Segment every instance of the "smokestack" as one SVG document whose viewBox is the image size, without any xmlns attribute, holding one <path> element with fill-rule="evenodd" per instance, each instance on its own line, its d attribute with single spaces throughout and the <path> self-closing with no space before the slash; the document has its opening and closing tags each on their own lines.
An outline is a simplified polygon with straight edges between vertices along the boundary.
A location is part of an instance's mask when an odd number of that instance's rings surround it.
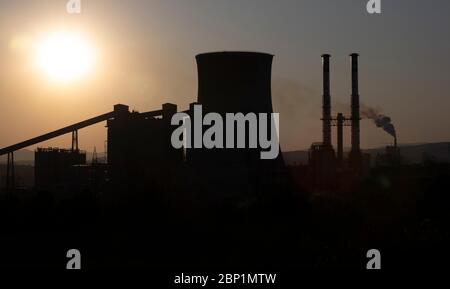
<svg viewBox="0 0 450 289">
<path fill-rule="evenodd" d="M 327 146 L 331 146 L 331 107 L 330 84 L 330 54 L 322 54 L 323 76 L 323 109 L 322 113 L 323 131 L 323 144 Z"/>
<path fill-rule="evenodd" d="M 358 76 L 358 54 L 356 53 L 351 54 L 352 84 L 351 107 L 351 149 L 349 157 L 350 164 L 354 171 L 359 175 L 362 171 L 362 157 L 360 147 L 360 106 L 359 99 Z"/>
<path fill-rule="evenodd" d="M 360 110 L 359 99 L 358 76 L 358 54 L 356 53 L 351 54 L 352 78 L 352 84 L 351 107 L 351 127 L 352 125 L 351 134 L 352 132 L 351 141 L 351 152 L 355 154 L 360 154 Z"/>
<path fill-rule="evenodd" d="M 337 157 L 339 165 L 342 165 L 343 161 L 343 127 L 345 118 L 344 117 L 342 113 L 338 113 L 336 120 L 337 120 Z"/>
</svg>

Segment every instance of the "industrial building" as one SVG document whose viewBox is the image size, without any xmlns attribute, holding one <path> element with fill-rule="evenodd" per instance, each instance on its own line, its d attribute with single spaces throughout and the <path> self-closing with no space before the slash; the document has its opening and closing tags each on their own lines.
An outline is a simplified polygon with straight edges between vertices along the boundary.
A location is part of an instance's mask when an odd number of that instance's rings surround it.
<svg viewBox="0 0 450 289">
<path fill-rule="evenodd" d="M 70 185 L 76 184 L 78 179 L 78 171 L 76 168 L 77 165 L 86 165 L 86 152 L 78 150 L 71 150 L 55 148 L 38 148 L 35 152 L 35 188 L 38 190 L 54 191 L 63 189 L 67 190 Z"/>
<path fill-rule="evenodd" d="M 173 172 L 183 159 L 182 151 L 174 149 L 170 144 L 170 140 L 172 129 L 170 122 L 172 115 L 177 112 L 177 106 L 173 104 L 164 104 L 161 110 L 142 113 L 136 112 L 130 112 L 128 106 L 122 105 L 118 105 L 114 106 L 115 117 L 107 120 L 108 139 L 107 143 L 108 151 L 107 161 L 109 168 L 109 176 L 112 183 L 112 187 L 116 190 L 160 190 L 164 188 Z"/>
<path fill-rule="evenodd" d="M 8 167 L 14 172 L 14 151 L 72 132 L 72 149 L 37 149 L 36 154 L 36 189 L 52 189 L 64 182 L 69 188 L 75 188 L 74 181 L 103 192 L 109 192 L 108 196 L 119 202 L 124 195 L 134 198 L 133 194 L 155 196 L 160 199 L 166 199 L 175 194 L 179 197 L 182 192 L 194 192 L 208 203 L 220 203 L 224 200 L 249 198 L 277 191 L 288 183 L 283 159 L 280 153 L 274 160 L 260 160 L 261 147 L 244 149 L 174 149 L 170 142 L 171 134 L 176 127 L 170 124 L 171 118 L 178 111 L 175 104 L 165 103 L 160 110 L 145 112 L 130 111 L 128 106 L 121 104 L 115 105 L 113 111 L 8 147 L 0 149 L 0 155 L 7 154 L 9 158 Z M 272 113 L 271 74 L 273 56 L 265 53 L 237 52 L 217 52 L 197 55 L 198 81 L 198 99 L 184 112 L 192 116 L 194 104 L 202 104 L 204 112 L 229 113 Z M 107 121 L 107 164 L 103 166 L 92 164 L 86 164 L 86 154 L 78 149 L 78 130 L 97 123 Z M 7 188 L 12 189 L 15 184 L 9 183 Z M 103 176 L 104 181 L 99 181 L 97 176 Z M 92 178 L 96 185 L 92 187 Z M 272 129 L 269 123 L 268 130 Z M 60 187 L 62 191 L 67 189 Z"/>
</svg>

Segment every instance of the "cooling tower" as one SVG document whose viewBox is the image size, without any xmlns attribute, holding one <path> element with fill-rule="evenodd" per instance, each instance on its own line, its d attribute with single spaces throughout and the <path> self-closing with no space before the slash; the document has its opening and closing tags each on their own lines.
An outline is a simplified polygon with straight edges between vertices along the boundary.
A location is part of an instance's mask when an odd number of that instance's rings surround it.
<svg viewBox="0 0 450 289">
<path fill-rule="evenodd" d="M 204 110 L 222 113 L 233 113 L 240 112 L 244 113 L 253 112 L 257 113 L 261 112 L 268 113 L 272 113 L 271 84 L 271 72 L 273 55 L 264 53 L 244 52 L 216 52 L 197 55 L 198 79 L 198 103 L 202 104 Z"/>
<path fill-rule="evenodd" d="M 202 105 L 204 114 L 211 112 L 219 113 L 223 116 L 227 113 L 267 113 L 273 113 L 271 90 L 271 72 L 273 55 L 264 53 L 244 52 L 215 52 L 196 55 L 198 70 L 198 98 L 197 103 Z M 257 192 L 280 189 L 282 187 L 274 177 L 275 174 L 279 175 L 284 166 L 284 162 L 278 145 L 279 155 L 274 159 L 261 159 L 261 151 L 267 151 L 258 144 L 258 148 L 227 148 L 199 149 L 193 148 L 187 150 L 187 159 L 196 169 L 196 174 L 199 178 L 198 182 L 204 191 L 224 192 L 224 196 L 231 193 L 243 196 L 250 192 Z M 269 114 L 267 126 L 269 137 L 271 125 Z M 248 125 L 244 136 L 248 139 L 249 135 Z M 224 144 L 227 136 L 224 132 Z"/>
<path fill-rule="evenodd" d="M 245 114 L 254 113 L 258 116 L 259 113 L 267 113 L 267 135 L 271 137 L 271 113 L 273 113 L 271 90 L 271 74 L 273 55 L 255 52 L 214 52 L 201 54 L 196 56 L 198 71 L 198 99 L 197 103 L 202 105 L 203 113 L 214 112 L 223 116 L 227 113 L 241 113 Z M 257 132 L 250 132 L 247 125 L 245 135 L 246 148 L 236 148 L 236 128 L 234 140 L 229 141 L 235 144 L 235 148 L 215 149 L 192 149 L 189 156 L 193 161 L 227 163 L 241 164 L 249 168 L 261 165 L 261 152 L 268 150 L 262 148 L 258 142 L 257 148 L 249 148 L 249 138 Z M 228 143 L 227 134 L 223 134 L 224 143 Z M 281 160 L 281 152 L 276 159 Z M 262 124 L 258 119 L 258 127 Z M 270 161 L 265 161 L 266 165 Z"/>
</svg>

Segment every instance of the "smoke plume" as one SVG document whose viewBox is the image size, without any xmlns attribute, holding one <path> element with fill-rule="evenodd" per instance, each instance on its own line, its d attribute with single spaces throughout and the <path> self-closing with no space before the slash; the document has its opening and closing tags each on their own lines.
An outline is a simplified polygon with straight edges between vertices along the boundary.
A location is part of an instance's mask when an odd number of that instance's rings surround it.
<svg viewBox="0 0 450 289">
<path fill-rule="evenodd" d="M 377 127 L 381 128 L 389 134 L 394 137 L 396 137 L 396 131 L 391 119 L 391 118 L 385 115 L 381 114 L 379 110 L 374 108 L 369 107 L 361 106 L 361 115 L 365 117 L 373 120 Z"/>
</svg>

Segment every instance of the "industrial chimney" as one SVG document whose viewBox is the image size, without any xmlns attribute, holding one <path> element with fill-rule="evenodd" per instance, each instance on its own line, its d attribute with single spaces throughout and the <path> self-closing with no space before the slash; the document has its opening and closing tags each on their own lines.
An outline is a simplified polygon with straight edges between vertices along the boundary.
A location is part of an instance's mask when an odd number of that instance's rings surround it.
<svg viewBox="0 0 450 289">
<path fill-rule="evenodd" d="M 360 108 L 359 99 L 358 76 L 358 53 L 354 53 L 350 55 L 351 59 L 352 81 L 351 107 L 351 141 L 350 162 L 353 168 L 359 171 L 362 165 L 362 159 L 360 147 Z"/>
<path fill-rule="evenodd" d="M 330 54 L 322 54 L 323 76 L 323 108 L 322 112 L 323 134 L 323 146 L 331 146 L 331 107 L 330 84 Z"/>
</svg>

